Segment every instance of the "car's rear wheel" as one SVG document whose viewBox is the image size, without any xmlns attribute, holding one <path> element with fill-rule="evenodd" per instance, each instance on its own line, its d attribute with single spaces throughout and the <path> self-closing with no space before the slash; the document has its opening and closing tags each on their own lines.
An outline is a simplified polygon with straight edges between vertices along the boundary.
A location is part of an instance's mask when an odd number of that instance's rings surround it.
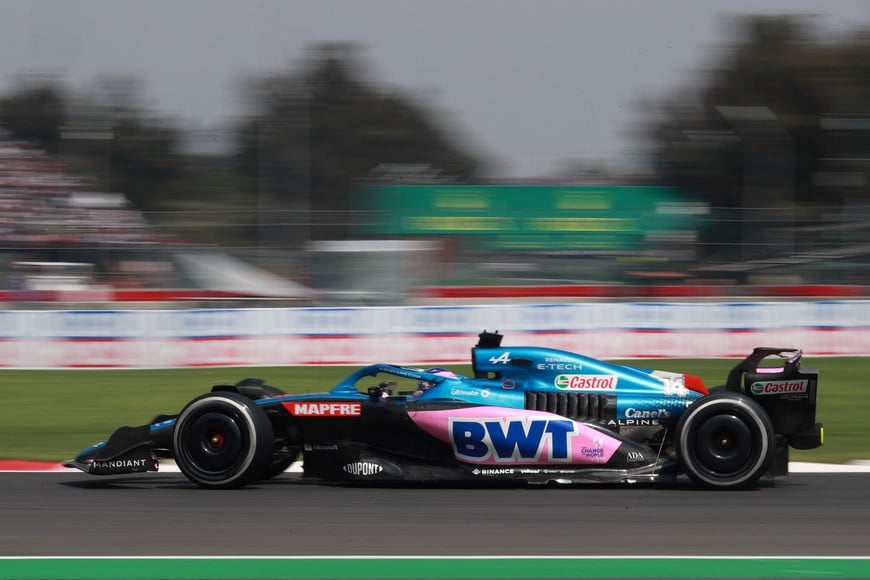
<svg viewBox="0 0 870 580">
<path fill-rule="evenodd" d="M 768 469 L 774 453 L 774 435 L 771 422 L 765 411 L 756 402 L 742 394 L 729 392 L 720 392 L 704 398 L 695 403 L 684 413 L 676 427 L 676 444 L 678 457 L 686 474 L 696 482 L 706 487 L 724 489 L 745 487 L 754 484 Z"/>
<path fill-rule="evenodd" d="M 173 435 L 173 449 L 176 462 L 182 473 L 197 485 L 207 488 L 238 488 L 261 478 L 267 473 L 272 462 L 273 432 L 271 424 L 264 411 L 248 398 L 240 394 L 229 392 L 217 392 L 204 395 L 193 400 L 182 410 L 176 422 Z"/>
</svg>

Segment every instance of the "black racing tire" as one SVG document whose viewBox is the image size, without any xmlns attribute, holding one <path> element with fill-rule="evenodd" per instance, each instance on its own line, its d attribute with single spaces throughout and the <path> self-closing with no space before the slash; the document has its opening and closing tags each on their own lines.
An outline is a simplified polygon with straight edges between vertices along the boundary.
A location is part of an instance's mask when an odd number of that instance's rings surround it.
<svg viewBox="0 0 870 580">
<path fill-rule="evenodd" d="M 771 420 L 760 405 L 745 395 L 731 392 L 721 392 L 699 399 L 684 413 L 677 424 L 675 440 L 677 453 L 683 470 L 695 482 L 705 487 L 719 489 L 733 489 L 751 486 L 766 472 L 774 456 L 774 434 Z"/>
<path fill-rule="evenodd" d="M 179 415 L 173 433 L 173 448 L 175 460 L 181 472 L 194 483 L 204 488 L 219 489 L 240 488 L 263 477 L 268 471 L 272 461 L 273 433 L 271 423 L 263 410 L 247 397 L 233 392 L 215 392 L 203 395 L 188 403 Z"/>
<path fill-rule="evenodd" d="M 296 460 L 297 454 L 291 454 L 272 463 L 265 474 L 261 479 L 270 479 L 280 475 L 288 469 L 292 463 Z"/>
</svg>

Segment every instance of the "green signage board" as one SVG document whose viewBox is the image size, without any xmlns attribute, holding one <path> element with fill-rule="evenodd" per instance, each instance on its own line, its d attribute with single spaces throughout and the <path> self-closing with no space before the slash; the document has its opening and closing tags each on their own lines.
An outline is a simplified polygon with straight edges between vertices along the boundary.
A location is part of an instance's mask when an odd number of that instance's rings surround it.
<svg viewBox="0 0 870 580">
<path fill-rule="evenodd" d="M 481 246 L 497 249 L 543 249 L 632 250 L 642 249 L 648 234 L 689 228 L 692 213 L 673 188 L 648 186 L 596 186 L 502 185 L 466 186 L 452 185 L 387 185 L 371 187 L 369 208 L 383 212 L 385 218 L 374 227 L 381 234 L 445 236 L 476 235 Z"/>
</svg>

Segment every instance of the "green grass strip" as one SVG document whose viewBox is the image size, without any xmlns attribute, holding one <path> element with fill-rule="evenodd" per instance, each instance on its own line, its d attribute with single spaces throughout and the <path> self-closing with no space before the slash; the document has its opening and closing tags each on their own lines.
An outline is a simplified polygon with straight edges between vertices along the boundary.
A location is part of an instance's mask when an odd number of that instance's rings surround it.
<svg viewBox="0 0 870 580">
<path fill-rule="evenodd" d="M 219 383 L 234 383 L 246 377 L 260 377 L 290 393 L 325 392 L 357 367 L 310 366 L 306 367 L 281 367 L 133 370 L 106 369 L 98 370 L 25 370 L 4 369 L 0 376 L 0 400 L 8 411 L 0 422 L 0 459 L 61 461 L 72 458 L 82 449 L 106 438 L 120 425 L 142 425 L 160 413 L 176 413 L 189 401 Z M 870 405 L 870 391 L 866 387 L 870 357 L 831 357 L 805 360 L 805 367 L 817 367 L 821 373 L 816 420 L 825 424 L 825 445 L 817 449 L 791 452 L 793 461 L 842 462 L 854 459 L 869 459 L 870 433 L 866 426 L 866 410 Z M 736 363 L 734 359 L 647 360 L 619 361 L 627 364 L 698 375 L 710 386 L 723 384 L 729 371 Z M 473 374 L 469 365 L 449 365 L 450 370 L 467 375 Z"/>
<path fill-rule="evenodd" d="M 58 557 L 47 558 L 25 557 L 0 557 L 0 579 L 9 580 L 39 579 L 54 580 L 104 579 L 129 580 L 170 579 L 236 579 L 240 580 L 276 578 L 297 579 L 363 579 L 368 578 L 447 579 L 585 578 L 870 578 L 870 558 L 864 557 L 534 557 L 388 557 L 332 556 L 324 557 Z"/>
</svg>

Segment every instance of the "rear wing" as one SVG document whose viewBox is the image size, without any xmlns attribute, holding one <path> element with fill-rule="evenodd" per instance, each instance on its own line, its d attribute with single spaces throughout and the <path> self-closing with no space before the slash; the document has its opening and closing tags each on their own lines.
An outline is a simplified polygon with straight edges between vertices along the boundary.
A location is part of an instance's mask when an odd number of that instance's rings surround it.
<svg viewBox="0 0 870 580">
<path fill-rule="evenodd" d="M 783 438 L 785 443 L 796 449 L 811 449 L 822 445 L 823 433 L 822 425 L 816 422 L 816 404 L 819 373 L 817 369 L 801 368 L 802 351 L 798 349 L 784 348 L 758 347 L 730 371 L 726 383 L 726 390 L 743 393 L 758 402 L 770 416 L 775 433 Z"/>
<path fill-rule="evenodd" d="M 792 375 L 799 369 L 802 351 L 798 349 L 787 348 L 757 347 L 754 351 L 730 371 L 726 383 L 728 390 L 740 392 L 741 377 L 746 373 L 776 373 L 786 376 Z M 761 366 L 762 361 L 774 357 L 779 357 L 783 363 L 780 367 L 772 366 Z"/>
</svg>

